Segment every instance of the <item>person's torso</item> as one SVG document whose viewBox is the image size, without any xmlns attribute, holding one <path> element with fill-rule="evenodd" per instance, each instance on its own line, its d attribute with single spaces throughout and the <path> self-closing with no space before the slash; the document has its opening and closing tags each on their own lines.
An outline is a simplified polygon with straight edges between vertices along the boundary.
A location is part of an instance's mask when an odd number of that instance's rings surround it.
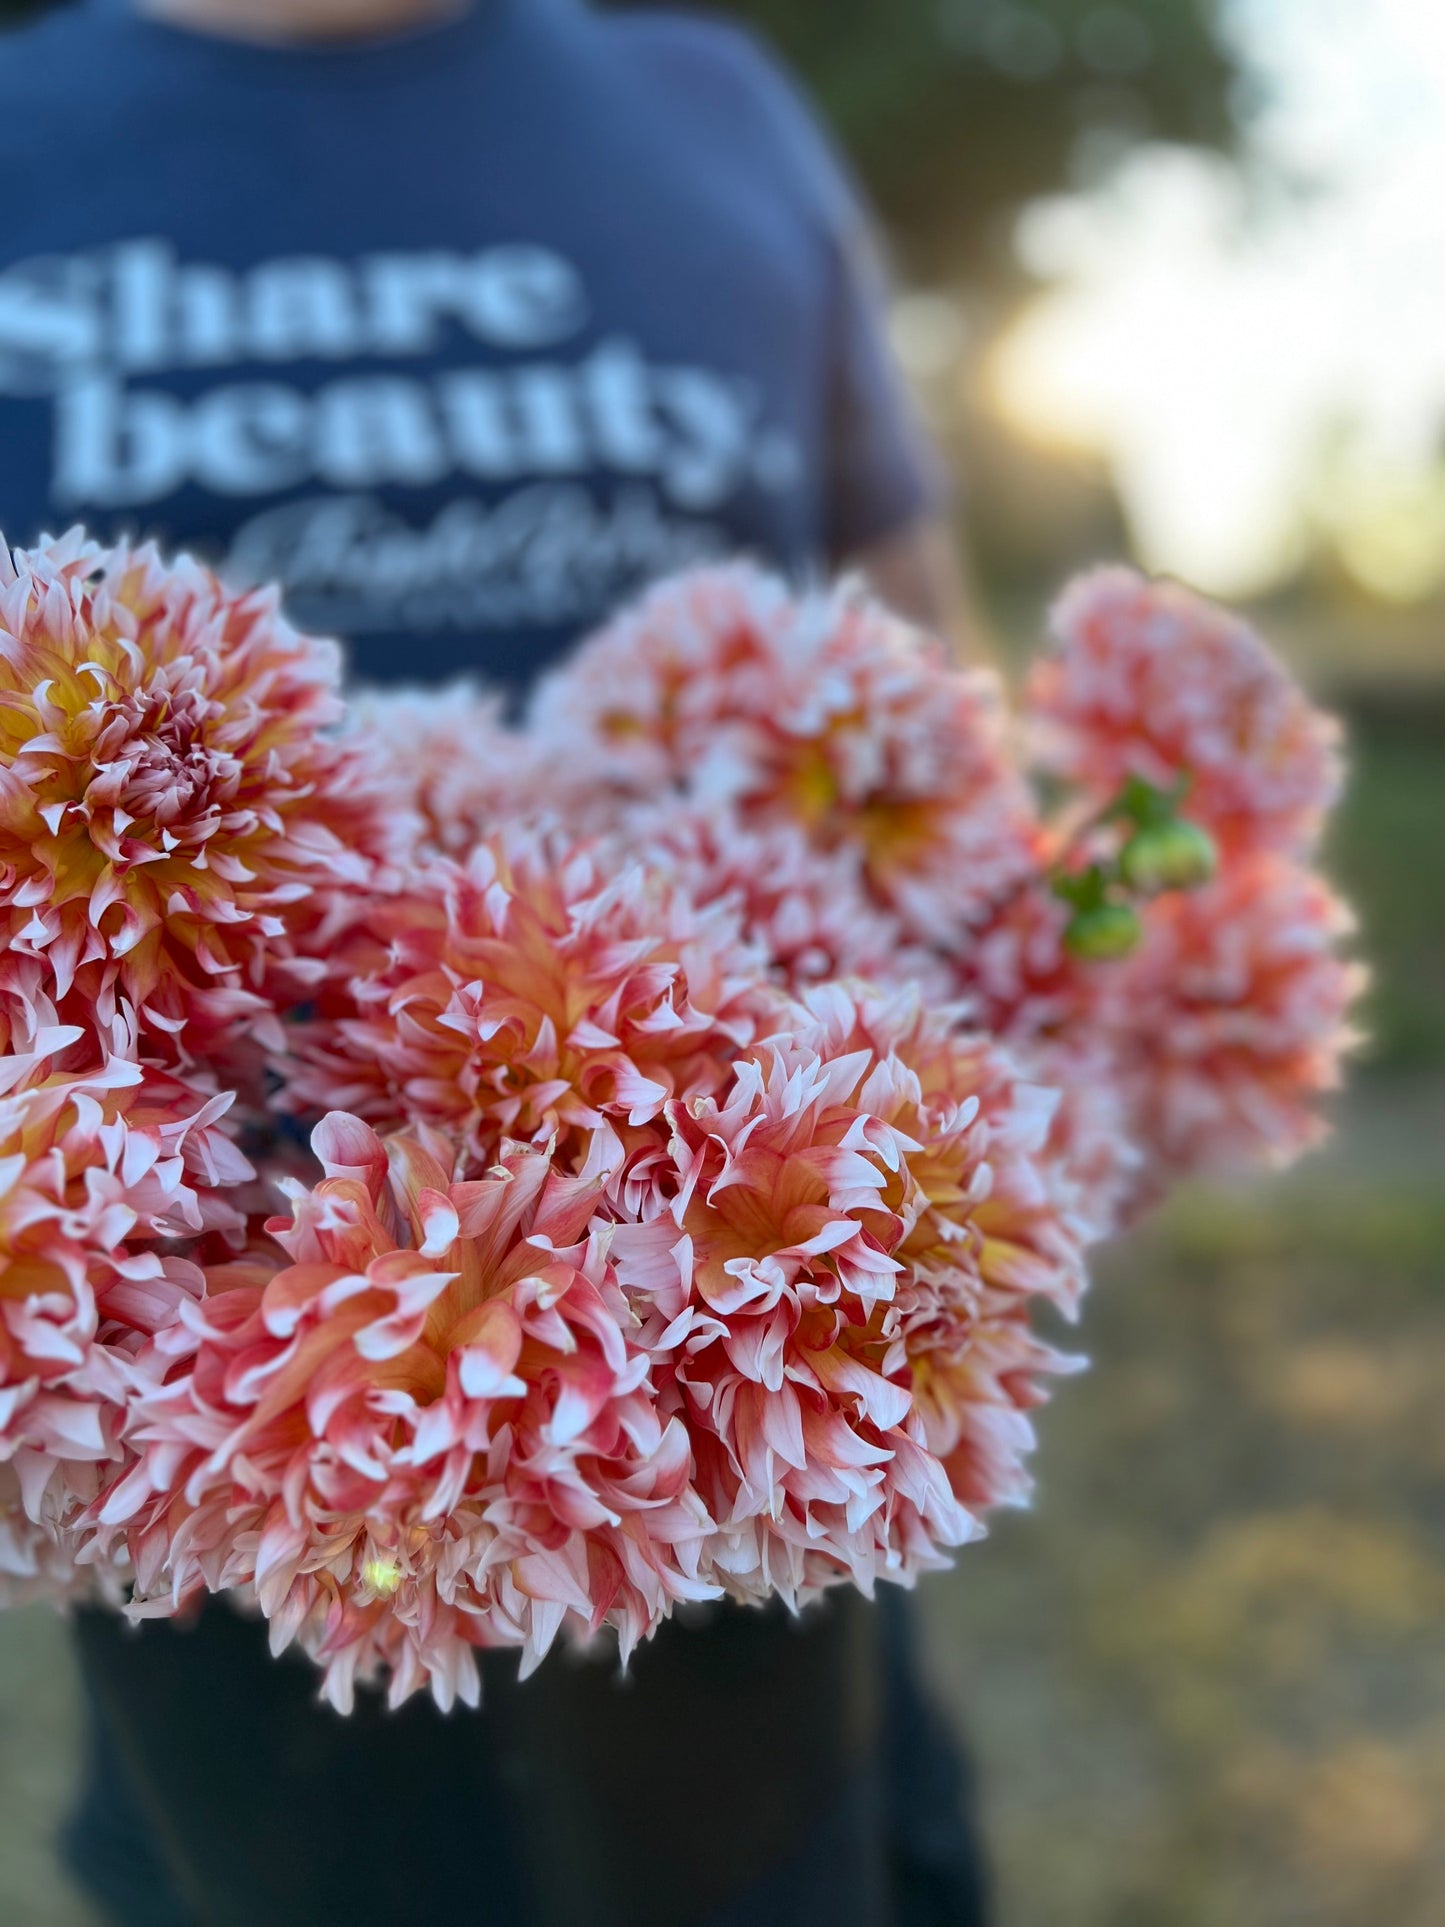
<svg viewBox="0 0 1445 1927">
<path fill-rule="evenodd" d="M 349 638 L 362 676 L 434 680 L 465 669 L 521 684 L 644 581 L 706 557 L 743 549 L 795 570 L 818 559 L 827 508 L 821 499 L 831 264 L 741 45 L 716 28 L 595 18 L 564 0 L 479 0 L 468 16 L 386 46 L 312 55 L 215 43 L 131 18 L 117 3 L 56 15 L 38 31 L 0 42 L 0 70 L 13 110 L 0 151 L 0 530 L 20 545 L 74 522 L 196 550 L 239 580 L 281 580 L 295 621 Z"/>
</svg>

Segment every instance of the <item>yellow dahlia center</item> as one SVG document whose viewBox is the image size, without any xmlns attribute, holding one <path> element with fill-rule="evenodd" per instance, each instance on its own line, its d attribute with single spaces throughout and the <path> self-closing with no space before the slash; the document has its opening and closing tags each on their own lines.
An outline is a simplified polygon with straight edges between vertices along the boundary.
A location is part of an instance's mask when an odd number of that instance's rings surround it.
<svg viewBox="0 0 1445 1927">
<path fill-rule="evenodd" d="M 859 813 L 855 827 L 862 841 L 870 867 L 905 868 L 934 838 L 934 807 L 926 801 L 874 798 Z"/>
<path fill-rule="evenodd" d="M 790 788 L 797 817 L 808 831 L 818 831 L 836 811 L 840 795 L 837 777 L 826 755 L 820 746 L 810 744 L 801 755 L 792 773 Z"/>
</svg>

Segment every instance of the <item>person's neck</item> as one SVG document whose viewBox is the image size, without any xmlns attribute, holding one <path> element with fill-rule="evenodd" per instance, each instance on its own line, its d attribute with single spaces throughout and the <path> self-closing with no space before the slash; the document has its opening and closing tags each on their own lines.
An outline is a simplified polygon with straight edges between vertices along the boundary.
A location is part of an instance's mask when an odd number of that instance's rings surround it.
<svg viewBox="0 0 1445 1927">
<path fill-rule="evenodd" d="M 262 43 L 279 44 L 376 38 L 404 32 L 465 11 L 472 0 L 136 0 L 138 11 L 168 24 L 219 37 Z"/>
</svg>

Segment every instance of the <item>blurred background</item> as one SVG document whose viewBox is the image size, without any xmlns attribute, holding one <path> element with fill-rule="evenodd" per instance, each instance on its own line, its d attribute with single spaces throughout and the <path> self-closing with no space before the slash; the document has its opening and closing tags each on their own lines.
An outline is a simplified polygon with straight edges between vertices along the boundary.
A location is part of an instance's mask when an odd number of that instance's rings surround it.
<svg viewBox="0 0 1445 1927">
<path fill-rule="evenodd" d="M 1425 1927 L 1445 1916 L 1445 1593 L 1439 1495 L 1445 1460 L 1445 660 L 1445 11 L 1427 0 L 738 0 L 729 8 L 771 36 L 813 89 L 882 213 L 899 280 L 897 347 L 961 479 L 958 513 L 982 601 L 1009 660 L 1027 655 L 1057 584 L 1081 563 L 1122 554 L 1252 608 L 1269 636 L 1349 723 L 1355 774 L 1333 853 L 1375 972 L 1364 1051 L 1329 1150 L 1281 1181 L 1226 1196 L 1195 1190 L 1099 1266 L 1087 1342 L 1095 1367 L 1044 1417 L 1038 1504 L 924 1591 L 934 1677 L 967 1726 L 977 1758 L 1007 1927 Z M 49 1841 L 74 1771 L 75 1715 L 67 1649 L 55 1620 L 39 1611 L 0 1623 L 0 1859 L 7 1869 L 5 1917 L 33 1927 L 79 1927 L 90 1918 L 59 1875 Z M 0 0 L 0 28 L 31 9 Z"/>
</svg>

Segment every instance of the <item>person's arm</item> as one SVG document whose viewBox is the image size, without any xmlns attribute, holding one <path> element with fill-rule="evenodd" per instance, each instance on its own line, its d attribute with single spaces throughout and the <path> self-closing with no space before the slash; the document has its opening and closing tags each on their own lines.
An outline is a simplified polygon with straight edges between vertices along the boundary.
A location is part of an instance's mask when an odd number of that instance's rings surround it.
<svg viewBox="0 0 1445 1927">
<path fill-rule="evenodd" d="M 941 515 L 924 516 L 895 532 L 861 548 L 845 561 L 849 570 L 861 574 L 881 600 L 902 617 L 944 641 L 960 664 L 983 667 L 991 661 L 992 653 L 951 528 Z"/>
</svg>

